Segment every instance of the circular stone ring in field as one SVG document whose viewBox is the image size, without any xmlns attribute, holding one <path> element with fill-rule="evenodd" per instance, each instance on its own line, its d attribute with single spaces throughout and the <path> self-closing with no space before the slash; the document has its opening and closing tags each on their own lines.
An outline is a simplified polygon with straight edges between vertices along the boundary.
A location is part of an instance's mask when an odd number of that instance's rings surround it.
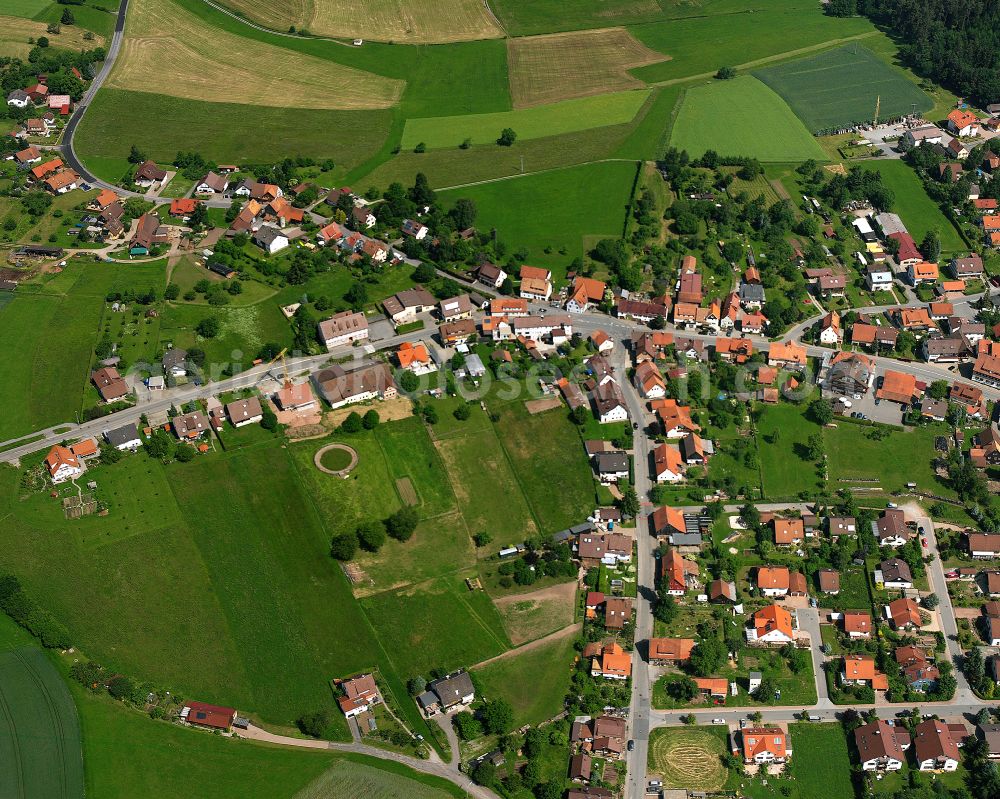
<svg viewBox="0 0 1000 799">
<path fill-rule="evenodd" d="M 352 448 L 343 444 L 330 444 L 317 451 L 314 457 L 314 464 L 321 471 L 328 474 L 344 477 L 354 469 L 358 462 L 358 453 Z"/>
</svg>

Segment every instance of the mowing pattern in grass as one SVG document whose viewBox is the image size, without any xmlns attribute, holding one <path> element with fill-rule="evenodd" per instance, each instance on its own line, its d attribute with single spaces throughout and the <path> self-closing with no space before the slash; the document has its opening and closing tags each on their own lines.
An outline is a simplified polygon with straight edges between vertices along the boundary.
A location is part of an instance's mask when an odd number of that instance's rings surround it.
<svg viewBox="0 0 1000 799">
<path fill-rule="evenodd" d="M 855 43 L 825 53 L 756 71 L 755 75 L 782 96 L 793 110 L 811 131 L 829 130 L 875 119 L 876 100 L 880 100 L 880 118 L 885 119 L 931 109 L 933 101 L 911 81 L 863 46 Z"/>
<path fill-rule="evenodd" d="M 573 258 L 584 256 L 584 236 L 616 237 L 621 235 L 636 169 L 635 164 L 614 162 L 585 165 L 444 192 L 440 195 L 445 204 L 463 197 L 474 199 L 478 209 L 478 225 L 484 229 L 496 227 L 500 238 L 528 249 L 530 262 L 551 268 L 557 281 L 565 276 L 566 267 Z"/>
<path fill-rule="evenodd" d="M 895 194 L 895 204 L 892 210 L 900 216 L 914 240 L 919 244 L 929 230 L 937 230 L 941 239 L 942 254 L 949 255 L 967 251 L 966 246 L 959 233 L 938 207 L 928 195 L 915 171 L 901 160 L 888 160 L 863 164 L 864 169 L 877 170 L 882 176 L 883 181 Z"/>
<path fill-rule="evenodd" d="M 489 144 L 495 142 L 502 130 L 509 127 L 515 130 L 519 139 L 537 139 L 576 131 L 626 123 L 632 120 L 649 96 L 648 90 L 613 93 L 564 101 L 530 108 L 489 114 L 423 118 L 406 120 L 401 147 L 407 150 L 422 142 L 429 148 L 455 148 L 468 139 L 474 144 Z"/>
<path fill-rule="evenodd" d="M 18 650 L 0 655 L 0 761 L 5 765 L 0 771 L 0 795 L 17 799 L 81 799 L 84 795 L 84 779 L 80 727 L 75 706 L 66 685 L 54 667 L 40 650 L 32 648 Z"/>
<path fill-rule="evenodd" d="M 515 107 L 524 107 L 580 97 L 641 87 L 643 83 L 630 75 L 628 70 L 665 60 L 666 56 L 647 48 L 622 27 L 598 30 L 511 39 L 507 40 L 511 96 Z"/>
<path fill-rule="evenodd" d="M 253 47 L 253 59 L 246 59 L 247 43 L 243 37 L 212 27 L 171 0 L 135 0 L 129 11 L 124 44 L 106 85 L 113 88 L 161 93 L 166 95 L 206 101 L 240 102 L 244 104 L 317 109 L 368 109 L 389 108 L 398 102 L 404 87 L 403 82 L 277 47 L 263 44 Z"/>
<path fill-rule="evenodd" d="M 150 157 L 167 164 L 175 157 L 179 140 L 209 159 L 220 162 L 279 161 L 290 153 L 317 158 L 334 157 L 339 168 L 347 170 L 368 159 L 378 150 L 388 133 L 391 111 L 336 111 L 241 105 L 230 102 L 206 102 L 138 91 L 124 91 L 103 87 L 89 108 L 75 136 L 74 146 L 83 156 L 85 163 L 103 177 L 116 182 L 129 166 L 125 160 L 133 142 Z M 244 129 L 233 120 L 250 118 L 268 135 L 247 137 Z"/>
<path fill-rule="evenodd" d="M 700 791 L 717 791 L 725 785 L 727 774 L 722 761 L 725 751 L 725 730 L 695 728 L 662 728 L 653 730 L 650 736 L 648 762 L 649 770 L 662 776 L 664 788 L 684 788 Z"/>
<path fill-rule="evenodd" d="M 741 155 L 754 157 L 762 161 L 797 161 L 811 158 L 822 161 L 827 160 L 826 154 L 784 101 L 770 89 L 752 76 L 742 76 L 732 80 L 719 82 L 688 89 L 672 132 L 671 144 L 688 151 L 694 158 L 711 149 L 723 155 Z"/>
<path fill-rule="evenodd" d="M 247 17 L 281 32 L 293 26 L 317 35 L 405 43 L 442 43 L 500 37 L 502 32 L 485 4 L 475 0 L 346 0 L 294 0 L 290 2 L 263 4 L 254 0 L 226 0 L 225 4 Z"/>
<path fill-rule="evenodd" d="M 483 699 L 503 698 L 510 702 L 514 710 L 516 727 L 527 724 L 535 725 L 552 718 L 562 711 L 564 698 L 569 687 L 574 640 L 574 636 L 566 636 L 516 656 L 504 657 L 472 672 Z"/>
<path fill-rule="evenodd" d="M 31 19 L 45 9 L 51 4 L 49 0 L 5 0 L 3 8 L 5 12 L 14 16 L 27 19 Z"/>
</svg>

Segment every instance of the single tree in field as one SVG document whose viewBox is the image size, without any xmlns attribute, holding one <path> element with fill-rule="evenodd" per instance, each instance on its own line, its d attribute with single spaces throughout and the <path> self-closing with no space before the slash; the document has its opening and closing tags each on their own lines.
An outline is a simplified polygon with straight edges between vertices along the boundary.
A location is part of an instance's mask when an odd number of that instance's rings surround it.
<svg viewBox="0 0 1000 799">
<path fill-rule="evenodd" d="M 517 134 L 513 129 L 508 127 L 503 129 L 496 143 L 501 146 L 505 146 L 509 147 L 513 145 L 517 138 Z"/>
</svg>

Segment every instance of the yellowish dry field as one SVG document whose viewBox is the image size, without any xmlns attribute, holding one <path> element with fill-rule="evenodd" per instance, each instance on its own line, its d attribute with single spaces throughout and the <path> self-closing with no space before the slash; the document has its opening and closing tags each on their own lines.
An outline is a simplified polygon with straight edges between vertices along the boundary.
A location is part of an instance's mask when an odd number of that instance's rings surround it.
<svg viewBox="0 0 1000 799">
<path fill-rule="evenodd" d="M 628 74 L 629 69 L 668 60 L 667 56 L 647 48 L 623 28 L 609 28 L 509 39 L 507 43 L 511 94 L 515 108 L 551 103 L 556 101 L 642 87 L 644 83 Z"/>
<path fill-rule="evenodd" d="M 183 98 L 255 105 L 318 109 L 381 109 L 393 106 L 401 96 L 405 83 L 263 43 L 253 43 L 237 35 L 214 28 L 169 0 L 133 0 L 129 10 L 125 41 L 107 85 L 115 88 L 163 94 Z"/>
<path fill-rule="evenodd" d="M 33 46 L 27 41 L 42 36 L 49 38 L 51 48 L 55 47 L 73 50 L 93 49 L 104 45 L 104 38 L 95 34 L 91 41 L 83 40 L 84 30 L 76 26 L 62 26 L 59 34 L 47 33 L 47 23 L 16 17 L 0 16 L 0 56 L 25 57 Z"/>
<path fill-rule="evenodd" d="M 376 41 L 392 41 L 404 43 L 439 43 L 496 38 L 504 34 L 481 0 L 292 0 L 282 3 L 262 4 L 257 0 L 225 0 L 225 4 L 248 18 L 273 29 L 283 31 L 290 26 L 306 30 L 312 34 L 340 38 L 361 38 Z"/>
</svg>

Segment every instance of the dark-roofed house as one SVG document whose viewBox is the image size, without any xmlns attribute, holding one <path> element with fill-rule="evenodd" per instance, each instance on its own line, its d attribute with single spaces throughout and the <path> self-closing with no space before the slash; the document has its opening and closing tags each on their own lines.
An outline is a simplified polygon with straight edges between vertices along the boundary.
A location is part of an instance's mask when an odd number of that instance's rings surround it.
<svg viewBox="0 0 1000 799">
<path fill-rule="evenodd" d="M 160 182 L 165 179 L 167 171 L 157 166 L 155 162 L 148 160 L 136 168 L 133 180 L 136 185 L 147 187 L 151 186 L 155 183 Z"/>
<path fill-rule="evenodd" d="M 620 479 L 627 479 L 630 472 L 629 458 L 626 452 L 619 451 L 597 453 L 593 458 L 595 470 L 600 481 L 605 484 L 617 483 Z"/>
<path fill-rule="evenodd" d="M 921 771 L 956 771 L 960 761 L 959 749 L 950 726 L 939 720 L 932 718 L 922 722 L 915 727 L 913 743 L 917 762 Z"/>
<path fill-rule="evenodd" d="M 876 575 L 876 583 L 881 582 L 886 589 L 909 589 L 913 587 L 913 580 L 911 570 L 908 563 L 898 558 L 890 558 L 880 563 Z M 881 580 L 878 579 L 881 574 Z"/>
<path fill-rule="evenodd" d="M 367 318 L 361 313 L 346 310 L 318 323 L 318 335 L 320 339 L 329 350 L 369 338 L 369 328 Z"/>
<path fill-rule="evenodd" d="M 569 772 L 569 778 L 576 782 L 589 782 L 591 777 L 592 761 L 590 755 L 583 753 L 577 753 L 571 758 Z"/>
<path fill-rule="evenodd" d="M 237 428 L 251 424 L 258 423 L 262 420 L 263 412 L 259 399 L 255 395 L 245 399 L 233 401 L 225 405 L 225 412 L 231 423 Z"/>
<path fill-rule="evenodd" d="M 967 535 L 967 542 L 969 554 L 975 559 L 992 559 L 1000 556 L 1000 535 L 996 535 L 973 533 Z"/>
<path fill-rule="evenodd" d="M 172 421 L 172 426 L 176 436 L 180 439 L 194 439 L 199 437 L 208 431 L 209 427 L 209 421 L 199 410 L 182 415 L 176 416 Z"/>
<path fill-rule="evenodd" d="M 987 755 L 991 760 L 996 760 L 1000 759 L 1000 724 L 986 724 L 977 726 L 977 736 L 986 743 Z"/>
<path fill-rule="evenodd" d="M 900 547 L 909 540 L 910 534 L 906 522 L 905 514 L 902 510 L 889 508 L 885 510 L 879 519 L 872 523 L 873 533 L 881 546 Z"/>
<path fill-rule="evenodd" d="M 904 753 L 910 746 L 910 737 L 905 728 L 893 726 L 884 720 L 880 719 L 858 727 L 854 732 L 855 740 L 862 769 L 866 771 L 896 771 L 901 769 L 906 758 Z"/>
<path fill-rule="evenodd" d="M 384 363 L 364 365 L 347 373 L 340 365 L 334 364 L 314 374 L 313 380 L 318 390 L 323 397 L 334 409 L 349 404 L 377 398 L 382 399 L 391 399 L 397 397 L 398 391 L 389 366 Z"/>
<path fill-rule="evenodd" d="M 148 254 L 156 244 L 166 243 L 169 239 L 167 229 L 162 225 L 158 216 L 151 212 L 143 215 L 138 221 L 136 231 L 130 242 L 130 254 Z"/>
<path fill-rule="evenodd" d="M 412 289 L 403 291 L 393 295 L 383 302 L 383 307 L 393 324 L 397 326 L 414 321 L 417 314 L 433 309 L 436 304 L 436 299 L 427 291 L 419 286 Z"/>
<path fill-rule="evenodd" d="M 426 692 L 418 697 L 418 701 L 427 715 L 432 715 L 439 711 L 447 711 L 460 705 L 469 705 L 475 698 L 475 689 L 470 676 L 467 672 L 461 670 L 428 683 Z"/>
<path fill-rule="evenodd" d="M 130 390 L 126 382 L 120 375 L 115 367 L 109 366 L 94 371 L 91 375 L 91 379 L 101 396 L 103 402 L 112 402 L 128 395 Z"/>
<path fill-rule="evenodd" d="M 175 377 L 181 377 L 186 375 L 186 369 L 187 351 L 179 348 L 170 348 L 164 354 L 161 360 L 161 363 L 165 374 Z"/>
<path fill-rule="evenodd" d="M 108 443 L 117 449 L 122 451 L 127 450 L 136 451 L 141 445 L 141 440 L 135 423 L 130 423 L 126 425 L 104 432 L 104 436 Z"/>
</svg>

